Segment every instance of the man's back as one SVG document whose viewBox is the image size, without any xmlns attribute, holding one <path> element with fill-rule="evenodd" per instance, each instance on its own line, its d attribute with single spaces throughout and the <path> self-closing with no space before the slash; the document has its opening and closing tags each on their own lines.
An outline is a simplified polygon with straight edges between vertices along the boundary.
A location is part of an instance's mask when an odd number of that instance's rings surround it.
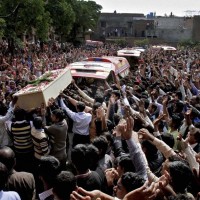
<svg viewBox="0 0 200 200">
<path fill-rule="evenodd" d="M 15 152 L 20 153 L 28 153 L 32 151 L 33 151 L 33 145 L 31 135 L 31 127 L 30 122 L 29 122 L 25 120 L 24 121 L 16 122 L 11 123 L 11 133 L 13 138 L 14 144 Z"/>
<path fill-rule="evenodd" d="M 8 200 L 21 200 L 21 199 L 17 193 L 13 191 L 0 191 L 0 196 L 2 200 L 5 200 L 3 199 Z"/>
<path fill-rule="evenodd" d="M 48 127 L 46 127 L 45 131 L 50 138 L 51 146 L 51 148 L 50 155 L 55 156 L 59 161 L 63 161 L 61 160 L 66 159 L 67 153 L 66 155 L 67 149 L 66 151 L 67 146 L 66 142 L 68 139 L 67 130 L 68 132 L 68 126 L 66 120 L 61 121 L 63 122 L 56 123 Z"/>
<path fill-rule="evenodd" d="M 13 173 L 9 176 L 7 185 L 7 189 L 11 191 L 16 191 L 19 195 L 21 199 L 22 200 L 30 200 L 35 199 L 32 197 L 35 197 L 35 181 L 33 175 L 31 173 L 23 172 L 19 172 L 13 171 Z"/>
<path fill-rule="evenodd" d="M 97 189 L 97 190 L 101 190 L 103 188 L 103 184 L 102 180 L 97 172 L 94 171 L 90 171 L 86 174 L 76 176 L 77 179 L 77 183 L 78 187 L 81 187 L 85 189 L 86 190 L 91 191 Z"/>
</svg>

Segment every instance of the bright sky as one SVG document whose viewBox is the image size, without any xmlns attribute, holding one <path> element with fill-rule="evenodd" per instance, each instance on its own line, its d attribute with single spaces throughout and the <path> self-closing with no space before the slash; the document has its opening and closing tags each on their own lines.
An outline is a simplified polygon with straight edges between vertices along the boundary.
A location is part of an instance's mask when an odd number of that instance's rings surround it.
<svg viewBox="0 0 200 200">
<path fill-rule="evenodd" d="M 142 13 L 145 15 L 149 14 L 151 12 L 156 12 L 157 17 L 158 16 L 164 16 L 165 14 L 170 15 L 171 11 L 174 15 L 179 16 L 190 16 L 195 14 L 196 15 L 200 15 L 200 0 L 92 0 L 94 1 L 98 4 L 99 4 L 103 7 L 102 12 L 114 12 L 115 9 L 118 13 Z M 188 12 L 186 13 L 187 10 L 192 11 L 196 11 L 194 12 Z"/>
</svg>

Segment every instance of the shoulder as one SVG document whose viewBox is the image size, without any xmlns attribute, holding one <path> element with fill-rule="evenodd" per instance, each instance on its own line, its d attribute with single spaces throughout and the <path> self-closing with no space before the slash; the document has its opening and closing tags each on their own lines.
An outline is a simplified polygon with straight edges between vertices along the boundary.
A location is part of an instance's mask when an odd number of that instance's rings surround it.
<svg viewBox="0 0 200 200">
<path fill-rule="evenodd" d="M 17 200 L 21 200 L 21 199 L 18 193 L 14 191 L 2 191 L 1 194 L 1 199 Z"/>
<path fill-rule="evenodd" d="M 34 182 L 34 178 L 33 174 L 26 172 L 15 172 L 9 176 L 9 183 L 14 181 L 15 182 L 27 182 L 32 183 L 30 182 L 34 183 L 35 181 Z"/>
</svg>

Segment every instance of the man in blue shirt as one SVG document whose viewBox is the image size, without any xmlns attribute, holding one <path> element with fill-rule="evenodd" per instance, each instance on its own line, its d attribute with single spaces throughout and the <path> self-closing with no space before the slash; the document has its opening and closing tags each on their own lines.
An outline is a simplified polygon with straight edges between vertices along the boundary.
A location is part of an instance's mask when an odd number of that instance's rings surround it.
<svg viewBox="0 0 200 200">
<path fill-rule="evenodd" d="M 61 107 L 65 110 L 67 114 L 73 121 L 73 126 L 72 131 L 74 134 L 73 142 L 73 146 L 77 145 L 78 144 L 85 144 L 90 143 L 89 130 L 90 122 L 91 124 L 92 115 L 89 113 L 84 112 L 85 108 L 85 104 L 84 103 L 79 101 L 79 102 L 76 103 L 76 108 L 77 112 L 74 112 L 69 109 L 65 104 L 62 98 L 61 97 L 60 103 Z M 67 98 L 69 101 L 73 98 L 67 96 Z"/>
</svg>

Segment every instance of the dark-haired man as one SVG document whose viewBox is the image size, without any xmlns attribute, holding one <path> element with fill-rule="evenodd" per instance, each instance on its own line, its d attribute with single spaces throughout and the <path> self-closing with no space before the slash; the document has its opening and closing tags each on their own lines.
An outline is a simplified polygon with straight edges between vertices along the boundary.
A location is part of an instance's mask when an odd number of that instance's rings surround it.
<svg viewBox="0 0 200 200">
<path fill-rule="evenodd" d="M 53 123 L 51 126 L 47 126 L 45 127 L 45 131 L 50 138 L 51 147 L 50 154 L 48 155 L 54 156 L 59 160 L 62 168 L 65 168 L 66 163 L 67 159 L 67 155 L 66 151 L 68 147 L 67 145 L 68 141 L 68 125 L 65 119 L 65 115 L 63 111 L 59 109 L 57 109 L 53 111 L 51 115 L 51 119 Z"/>
<path fill-rule="evenodd" d="M 8 128 L 10 133 L 13 140 L 13 145 L 16 157 L 16 170 L 21 171 L 23 171 L 32 172 L 33 164 L 33 144 L 31 136 L 31 132 L 32 122 L 27 120 L 26 119 L 27 112 L 23 109 L 19 108 L 14 110 L 15 121 L 13 122 L 11 121 L 7 122 Z M 23 161 L 26 160 L 26 162 Z"/>
<path fill-rule="evenodd" d="M 78 144 L 85 144 L 90 143 L 89 130 L 90 122 L 91 124 L 92 115 L 89 113 L 84 112 L 85 108 L 85 104 L 84 103 L 79 101 L 79 102 L 76 103 L 76 108 L 77 112 L 74 112 L 69 109 L 65 104 L 62 98 L 61 97 L 60 103 L 62 108 L 66 111 L 68 116 L 73 120 L 73 126 L 72 131 L 74 135 L 73 142 L 73 146 L 77 145 Z M 71 97 L 67 97 L 67 98 L 70 102 Z"/>
<path fill-rule="evenodd" d="M 7 168 L 9 175 L 6 186 L 6 189 L 10 191 L 16 191 L 20 196 L 21 200 L 30 200 L 34 199 L 35 195 L 35 181 L 33 176 L 31 173 L 23 172 L 18 172 L 14 170 L 15 165 L 16 161 L 15 155 L 14 151 L 10 148 L 5 146 L 1 149 L 0 150 L 0 162 L 2 162 Z"/>
</svg>

